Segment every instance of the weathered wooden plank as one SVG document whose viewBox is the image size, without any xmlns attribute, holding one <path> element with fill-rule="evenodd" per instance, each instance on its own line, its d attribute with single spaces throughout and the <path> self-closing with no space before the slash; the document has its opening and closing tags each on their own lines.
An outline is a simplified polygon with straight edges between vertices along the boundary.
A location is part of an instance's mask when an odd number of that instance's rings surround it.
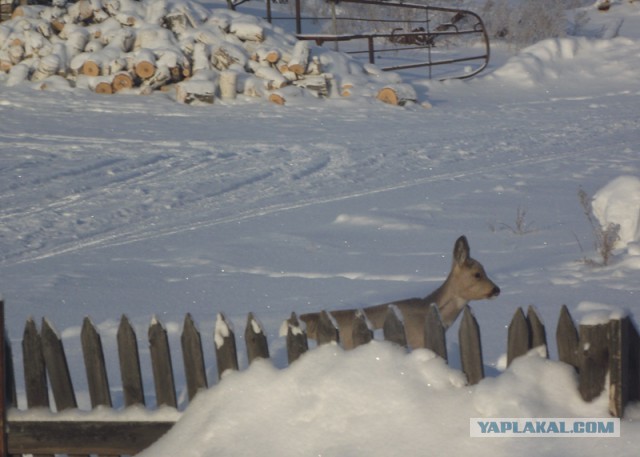
<svg viewBox="0 0 640 457">
<path fill-rule="evenodd" d="M 77 404 L 69 369 L 62 342 L 56 331 L 48 320 L 44 317 L 41 327 L 41 344 L 47 372 L 50 383 L 51 389 L 53 393 L 57 411 L 61 411 L 72 408 L 77 408 Z"/>
<path fill-rule="evenodd" d="M 577 330 L 568 309 L 566 305 L 562 305 L 560 314 L 556 330 L 556 338 L 559 360 L 565 363 L 572 365 L 576 370 L 579 369 L 578 344 L 579 339 Z"/>
<path fill-rule="evenodd" d="M 507 365 L 509 366 L 515 358 L 526 354 L 530 347 L 530 337 L 529 326 L 522 309 L 519 307 L 515 313 L 508 328 L 507 357 Z"/>
<path fill-rule="evenodd" d="M 184 366 L 189 400 L 193 399 L 198 391 L 208 388 L 201 336 L 190 313 L 187 313 L 185 317 L 181 339 Z"/>
<path fill-rule="evenodd" d="M 9 452 L 8 438 L 7 429 L 7 413 L 6 384 L 6 377 L 7 373 L 6 369 L 5 346 L 5 308 L 4 301 L 0 297 L 0 342 L 3 344 L 0 344 L 0 456 L 5 457 Z"/>
<path fill-rule="evenodd" d="M 585 325 L 580 325 L 579 336 L 579 390 L 582 397 L 585 401 L 591 401 L 600 395 L 604 388 L 606 376 L 609 366 L 609 324 Z"/>
<path fill-rule="evenodd" d="M 145 405 L 144 389 L 141 372 L 139 354 L 137 340 L 135 332 L 127 316 L 123 315 L 120 322 L 117 334 L 118 350 L 121 375 L 125 406 L 131 406 L 136 404 Z"/>
<path fill-rule="evenodd" d="M 106 406 L 111 407 L 112 403 L 103 350 L 102 344 L 99 333 L 89 318 L 85 317 L 81 331 L 81 340 L 85 366 L 91 402 L 93 408 L 100 406 Z"/>
<path fill-rule="evenodd" d="M 11 454 L 66 454 L 135 455 L 155 442 L 173 426 L 174 422 L 170 421 L 115 422 L 103 421 L 9 421 L 8 449 Z"/>
<path fill-rule="evenodd" d="M 609 325 L 609 411 L 612 416 L 622 418 L 627 404 L 640 398 L 640 361 L 638 357 L 640 350 L 640 338 L 631 318 L 626 316 L 620 319 L 611 319 Z"/>
<path fill-rule="evenodd" d="M 407 343 L 404 325 L 400 318 L 398 316 L 397 306 L 391 305 L 388 307 L 383 326 L 383 335 L 385 340 L 406 348 L 407 347 Z"/>
<path fill-rule="evenodd" d="M 629 401 L 640 401 L 640 336 L 633 319 L 630 318 L 629 333 Z"/>
<path fill-rule="evenodd" d="M 426 315 L 424 331 L 425 331 L 425 348 L 432 350 L 435 353 L 446 361 L 448 360 L 446 341 L 445 330 L 437 305 L 433 304 L 430 304 Z"/>
<path fill-rule="evenodd" d="M 288 361 L 289 365 L 298 359 L 303 354 L 308 351 L 308 343 L 307 336 L 304 330 L 301 328 L 300 323 L 295 313 L 292 312 L 291 317 L 286 321 L 287 329 L 286 340 Z"/>
<path fill-rule="evenodd" d="M 25 325 L 22 343 L 23 365 L 25 384 L 25 390 L 28 408 L 50 408 L 46 371 L 42 350 L 40 335 L 37 329 L 34 319 L 30 316 Z M 34 457 L 54 457 L 53 454 L 35 454 Z"/>
<path fill-rule="evenodd" d="M 267 359 L 270 357 L 267 339 L 262 326 L 255 316 L 250 312 L 247 318 L 247 322 L 244 336 L 249 364 L 250 363 L 257 359 Z"/>
<path fill-rule="evenodd" d="M 23 335 L 22 345 L 25 388 L 28 408 L 44 407 L 49 408 L 49 393 L 47 384 L 46 371 L 40 338 L 35 322 L 33 318 L 29 318 L 26 323 Z"/>
<path fill-rule="evenodd" d="M 462 369 L 465 374 L 470 385 L 476 384 L 484 378 L 484 371 L 480 333 L 479 325 L 468 304 L 464 309 L 462 321 L 459 330 L 459 336 L 460 352 Z"/>
<path fill-rule="evenodd" d="M 539 316 L 534 306 L 530 305 L 527 311 L 527 321 L 529 325 L 530 337 L 530 349 L 545 346 L 546 356 L 548 359 L 548 350 L 545 326 Z"/>
<path fill-rule="evenodd" d="M 154 316 L 148 331 L 149 344 L 156 396 L 156 404 L 177 407 L 177 402 L 173 370 L 167 333 L 161 322 Z"/>
<path fill-rule="evenodd" d="M 317 326 L 317 338 L 316 338 L 318 345 L 321 345 L 329 343 L 339 343 L 339 331 L 332 318 L 326 311 L 321 311 Z"/>
<path fill-rule="evenodd" d="M 361 345 L 368 344 L 373 338 L 373 332 L 370 327 L 366 317 L 364 313 L 360 310 L 356 312 L 356 314 L 352 326 L 352 336 L 353 348 L 357 347 Z"/>
<path fill-rule="evenodd" d="M 232 327 L 223 314 L 218 313 L 214 333 L 214 338 L 218 371 L 219 378 L 221 379 L 225 371 L 231 370 L 237 371 L 239 367 L 238 362 L 235 335 Z"/>
</svg>

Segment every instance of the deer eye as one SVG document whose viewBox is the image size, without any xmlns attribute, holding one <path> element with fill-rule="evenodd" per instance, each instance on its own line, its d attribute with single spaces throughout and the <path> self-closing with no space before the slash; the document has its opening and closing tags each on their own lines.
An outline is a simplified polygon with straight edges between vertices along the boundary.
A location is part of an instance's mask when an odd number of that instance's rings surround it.
<svg viewBox="0 0 640 457">
<path fill-rule="evenodd" d="M 474 277 L 477 279 L 481 279 L 481 275 L 482 277 L 481 273 L 477 272 L 478 273 L 475 273 Z"/>
</svg>

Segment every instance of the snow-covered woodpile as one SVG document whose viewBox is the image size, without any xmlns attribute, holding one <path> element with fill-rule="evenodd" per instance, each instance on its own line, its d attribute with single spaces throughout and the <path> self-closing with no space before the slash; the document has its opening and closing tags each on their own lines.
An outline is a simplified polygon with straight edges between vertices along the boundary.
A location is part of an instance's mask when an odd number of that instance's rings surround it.
<svg viewBox="0 0 640 457">
<path fill-rule="evenodd" d="M 302 97 L 376 97 L 388 103 L 401 104 L 417 100 L 415 89 L 403 83 L 397 74 L 383 72 L 374 66 L 360 63 L 346 55 L 314 46 L 306 41 L 299 41 L 293 36 L 257 17 L 238 13 L 222 7 L 209 10 L 190 0 L 80 0 L 72 3 L 65 0 L 53 0 L 50 6 L 21 6 L 15 9 L 11 20 L 0 23 L 0 79 L 10 86 L 29 81 L 43 88 L 64 84 L 106 94 L 125 91 L 146 94 L 159 90 L 167 92 L 183 103 L 202 102 L 213 103 L 215 99 L 232 100 L 238 97 L 259 98 L 281 104 Z"/>
</svg>

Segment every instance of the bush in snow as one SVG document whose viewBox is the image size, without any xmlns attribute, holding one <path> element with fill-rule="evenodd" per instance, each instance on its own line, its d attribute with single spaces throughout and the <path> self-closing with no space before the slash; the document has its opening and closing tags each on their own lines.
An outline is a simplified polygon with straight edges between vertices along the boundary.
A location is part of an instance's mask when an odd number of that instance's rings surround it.
<svg viewBox="0 0 640 457">
<path fill-rule="evenodd" d="M 582 188 L 578 193 L 582 207 L 591 227 L 594 238 L 594 247 L 596 251 L 600 256 L 602 260 L 601 264 L 605 266 L 608 265 L 612 257 L 615 245 L 620 238 L 619 234 L 620 230 L 620 225 L 612 222 L 602 225 L 598 221 L 594 213 L 593 200 Z M 585 258 L 585 261 L 590 264 L 598 264 Z"/>
</svg>

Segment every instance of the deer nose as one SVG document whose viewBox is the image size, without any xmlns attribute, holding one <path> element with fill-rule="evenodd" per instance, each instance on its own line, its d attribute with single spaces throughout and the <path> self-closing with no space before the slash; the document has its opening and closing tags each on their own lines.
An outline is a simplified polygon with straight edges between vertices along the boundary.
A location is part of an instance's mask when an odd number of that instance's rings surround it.
<svg viewBox="0 0 640 457">
<path fill-rule="evenodd" d="M 496 297 L 500 295 L 500 288 L 498 286 L 494 286 L 493 290 L 492 291 L 490 296 L 492 297 Z"/>
</svg>

